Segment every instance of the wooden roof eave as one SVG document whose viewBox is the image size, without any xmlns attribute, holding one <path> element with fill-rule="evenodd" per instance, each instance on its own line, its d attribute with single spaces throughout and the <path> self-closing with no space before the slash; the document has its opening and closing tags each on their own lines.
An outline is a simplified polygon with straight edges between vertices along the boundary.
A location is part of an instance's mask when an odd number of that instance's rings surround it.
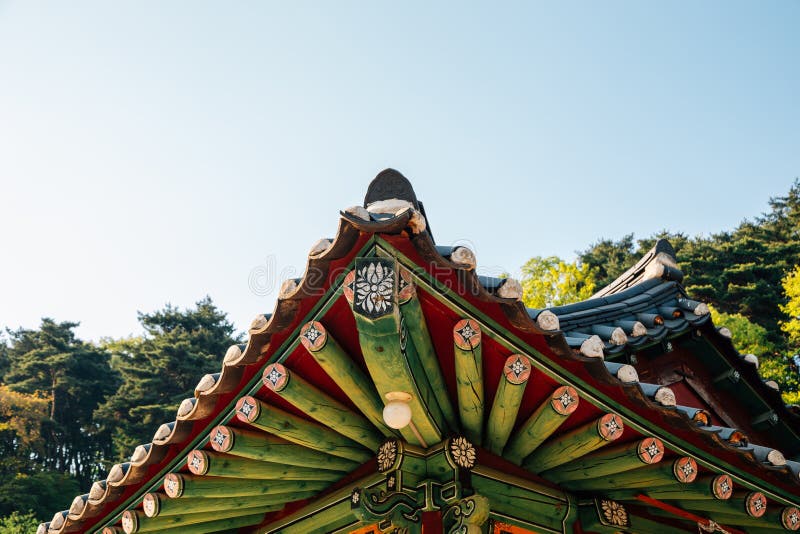
<svg viewBox="0 0 800 534">
<path fill-rule="evenodd" d="M 499 307 L 507 323 L 522 334 L 543 336 L 544 342 L 537 344 L 536 352 L 544 348 L 565 361 L 578 362 L 584 366 L 592 366 L 591 380 L 598 381 L 606 389 L 615 387 L 624 392 L 622 399 L 628 399 L 629 408 L 645 416 L 655 413 L 665 417 L 665 408 L 653 407 L 636 386 L 622 384 L 604 367 L 598 367 L 596 361 L 575 355 L 560 332 L 545 330 L 529 316 L 517 297 L 503 298 L 497 295 L 497 285 L 492 292 L 483 286 L 470 265 L 454 263 L 438 252 L 428 232 L 414 232 L 407 227 L 416 214 L 409 211 L 378 221 L 360 219 L 343 212 L 336 238 L 325 248 L 314 252 L 309 258 L 306 272 L 322 273 L 324 283 L 337 284 L 345 273 L 330 273 L 331 263 L 361 253 L 353 250 L 357 243 L 368 244 L 370 237 L 375 236 L 380 244 L 381 238 L 375 234 L 382 234 L 388 238 L 402 234 L 415 250 L 416 254 L 435 265 L 448 266 L 469 290 L 470 298 L 476 302 Z M 307 275 L 288 285 L 276 304 L 274 312 L 255 321 L 245 348 L 224 365 L 245 366 L 272 361 L 279 347 L 270 347 L 273 335 L 280 334 L 283 342 L 286 338 L 285 329 L 294 324 L 299 324 L 300 305 L 305 299 L 319 295 L 319 281 L 311 281 Z M 183 436 L 179 424 L 190 424 L 189 419 L 175 422 L 168 435 L 151 446 L 148 456 L 152 455 L 153 447 L 159 446 L 174 450 L 173 446 L 182 443 Z M 677 429 L 695 436 L 701 435 L 684 414 L 677 415 L 689 427 Z M 211 400 L 219 397 L 210 392 L 206 394 L 200 393 L 191 414 L 203 396 Z M 420 268 L 421 264 L 406 264 L 415 271 Z M 217 406 L 212 412 L 216 413 L 221 409 Z M 124 478 L 130 476 L 130 466 Z M 587 380 L 587 375 L 580 380 Z"/>
</svg>

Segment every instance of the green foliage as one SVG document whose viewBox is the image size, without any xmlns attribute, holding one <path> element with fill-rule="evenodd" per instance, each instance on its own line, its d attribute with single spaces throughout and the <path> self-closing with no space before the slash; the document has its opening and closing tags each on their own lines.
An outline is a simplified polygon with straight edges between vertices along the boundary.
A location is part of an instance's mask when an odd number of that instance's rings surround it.
<svg viewBox="0 0 800 534">
<path fill-rule="evenodd" d="M 235 328 L 208 297 L 196 303 L 196 308 L 184 310 L 168 305 L 164 309 L 148 314 L 139 313 L 139 320 L 145 331 L 145 335 L 121 340 L 105 342 L 104 348 L 113 354 L 111 366 L 121 374 L 122 382 L 117 392 L 110 396 L 96 411 L 95 420 L 105 432 L 111 434 L 114 450 L 113 456 L 119 459 L 126 457 L 137 444 L 150 441 L 155 430 L 160 424 L 173 420 L 178 404 L 190 395 L 202 374 L 219 372 L 223 355 L 229 346 L 240 341 L 234 334 Z"/>
<path fill-rule="evenodd" d="M 781 328 L 789 337 L 790 342 L 793 344 L 794 348 L 800 347 L 800 266 L 796 266 L 782 281 L 782 284 L 787 302 L 780 306 L 781 311 L 789 318 L 781 323 Z"/>
<path fill-rule="evenodd" d="M 33 512 L 29 512 L 24 514 L 16 511 L 5 517 L 0 517 L 0 534 L 12 534 L 31 533 L 36 532 L 39 522 Z"/>
<path fill-rule="evenodd" d="M 658 239 L 668 239 L 670 243 L 675 249 L 677 254 L 687 244 L 688 239 L 683 233 L 670 233 L 665 229 L 648 238 L 634 241 L 634 234 L 627 234 L 617 241 L 602 238 L 583 251 L 578 252 L 578 259 L 580 264 L 588 266 L 589 270 L 593 272 L 598 289 L 604 287 L 612 282 L 632 266 L 648 251 L 652 248 Z"/>
<path fill-rule="evenodd" d="M 136 443 L 149 441 L 158 425 L 173 420 L 179 401 L 189 395 L 202 373 L 219 371 L 222 354 L 236 340 L 233 327 L 207 297 L 193 309 L 183 311 L 171 306 L 139 317 L 145 332 L 142 337 L 105 341 L 99 347 L 82 341 L 73 333 L 77 324 L 43 319 L 40 328 L 32 330 L 22 329 L 8 332 L 10 344 L 0 339 L 0 431 L 0 518 L 0 531 L 24 532 L 31 516 L 8 514 L 32 511 L 33 517 L 49 519 L 54 511 L 67 508 L 76 494 L 93 480 L 105 477 L 103 460 L 130 455 Z"/>
<path fill-rule="evenodd" d="M 763 379 L 776 381 L 780 386 L 784 399 L 788 403 L 796 402 L 796 398 L 800 389 L 800 376 L 789 358 L 780 354 L 773 343 L 769 339 L 768 331 L 763 327 L 750 321 L 741 314 L 729 314 L 717 311 L 714 307 L 710 306 L 712 320 L 716 326 L 726 326 L 732 333 L 732 341 L 737 350 L 742 354 L 754 354 L 759 357 L 759 373 Z"/>
<path fill-rule="evenodd" d="M 633 235 L 627 235 L 618 241 L 602 239 L 578 254 L 580 262 L 587 265 L 596 272 L 598 286 L 603 287 L 615 279 L 650 249 L 658 238 L 667 238 L 676 250 L 680 267 L 686 276 L 684 283 L 689 294 L 715 306 L 723 313 L 740 314 L 765 328 L 770 341 L 782 350 L 787 347 L 778 327 L 781 320 L 780 306 L 787 303 L 779 285 L 800 254 L 800 181 L 795 181 L 787 195 L 770 199 L 770 211 L 752 221 L 744 221 L 733 231 L 691 238 L 684 235 L 663 231 L 649 238 L 634 242 Z"/>
<path fill-rule="evenodd" d="M 10 364 L 8 353 L 8 347 L 5 339 L 2 332 L 0 332 L 0 382 L 4 382 L 3 378 L 8 371 Z"/>
<path fill-rule="evenodd" d="M 604 287 L 613 281 L 638 260 L 638 251 L 634 243 L 634 234 L 627 234 L 617 241 L 606 239 L 601 239 L 582 252 L 578 253 L 581 264 L 587 266 L 594 274 L 598 287 Z"/>
<path fill-rule="evenodd" d="M 47 419 L 50 403 L 49 399 L 40 395 L 31 395 L 14 391 L 0 383 L 0 480 L 6 479 L 31 468 L 30 458 L 42 457 L 45 453 L 42 432 L 42 423 Z"/>
<path fill-rule="evenodd" d="M 523 300 L 526 306 L 537 308 L 566 304 L 588 298 L 593 294 L 595 287 L 595 282 L 593 273 L 588 265 L 576 262 L 568 263 L 555 256 L 544 258 L 536 256 L 527 261 L 522 267 L 522 274 Z"/>
<path fill-rule="evenodd" d="M 4 378 L 11 390 L 29 395 L 43 395 L 48 401 L 48 410 L 41 422 L 41 439 L 39 445 L 31 450 L 30 463 L 38 468 L 74 474 L 84 484 L 89 484 L 101 471 L 101 459 L 109 453 L 109 441 L 99 434 L 92 420 L 93 411 L 117 386 L 115 378 L 108 368 L 109 353 L 76 338 L 74 330 L 78 323 L 65 322 L 59 323 L 45 317 L 37 330 L 21 329 L 9 332 L 11 344 L 8 350 L 9 368 Z"/>
<path fill-rule="evenodd" d="M 658 238 L 667 238 L 676 250 L 677 259 L 685 276 L 684 285 L 691 296 L 716 307 L 713 319 L 715 324 L 727 326 L 733 332 L 735 346 L 741 353 L 754 353 L 760 357 L 762 377 L 778 381 L 787 401 L 795 398 L 800 387 L 797 373 L 786 355 L 796 351 L 800 336 L 800 269 L 796 264 L 800 253 L 800 180 L 796 180 L 786 195 L 770 199 L 768 212 L 752 221 L 745 221 L 732 231 L 692 238 L 663 231 L 649 238 L 636 241 L 631 233 L 616 241 L 603 238 L 579 254 L 579 261 L 596 272 L 598 287 L 606 286 L 631 266 L 652 247 Z M 781 327 L 788 336 L 791 346 L 782 334 Z"/>
<path fill-rule="evenodd" d="M 31 474 L 18 474 L 0 482 L 0 516 L 4 516 L 16 511 L 33 512 L 34 516 L 41 520 L 45 518 L 50 519 L 55 511 L 67 509 L 75 496 L 80 493 L 81 486 L 75 478 L 69 475 L 50 471 L 44 471 Z"/>
<path fill-rule="evenodd" d="M 711 313 L 712 320 L 717 327 L 726 326 L 732 333 L 732 341 L 737 350 L 743 354 L 753 354 L 760 357 L 766 355 L 772 355 L 775 350 L 775 346 L 769 341 L 767 330 L 763 327 L 752 322 L 741 314 L 731 314 L 720 312 L 713 306 L 709 306 Z"/>
<path fill-rule="evenodd" d="M 788 404 L 797 404 L 800 397 L 800 376 L 792 361 L 786 355 L 774 354 L 760 358 L 759 372 L 762 378 L 766 380 L 773 380 L 779 384 L 783 399 Z"/>
</svg>

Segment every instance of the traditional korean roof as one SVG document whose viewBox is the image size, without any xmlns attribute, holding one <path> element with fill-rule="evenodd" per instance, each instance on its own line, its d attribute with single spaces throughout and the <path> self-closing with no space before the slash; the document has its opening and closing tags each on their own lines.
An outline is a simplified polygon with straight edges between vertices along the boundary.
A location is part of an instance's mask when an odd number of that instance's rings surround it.
<svg viewBox="0 0 800 534">
<path fill-rule="evenodd" d="M 193 395 L 178 406 L 175 420 L 158 428 L 151 442 L 137 447 L 128 462 L 113 466 L 108 476 L 39 528 L 39 533 L 86 532 L 210 532 L 235 528 L 243 532 L 349 532 L 374 525 L 380 530 L 418 525 L 423 514 L 441 511 L 441 528 L 457 532 L 492 520 L 496 532 L 682 532 L 722 525 L 727 532 L 800 529 L 800 421 L 783 403 L 774 385 L 760 380 L 756 358 L 736 352 L 728 331 L 714 327 L 706 306 L 686 295 L 672 247 L 661 240 L 640 262 L 588 301 L 542 310 L 524 308 L 518 281 L 478 276 L 475 256 L 468 248 L 435 245 L 423 207 L 405 177 L 389 169 L 372 181 L 363 204 L 342 211 L 336 236 L 313 245 L 303 277 L 284 282 L 274 311 L 255 317 L 245 345 L 229 347 L 219 373 L 203 376 Z M 412 415 L 411 424 L 393 431 L 383 419 L 384 404 L 405 396 Z"/>
</svg>

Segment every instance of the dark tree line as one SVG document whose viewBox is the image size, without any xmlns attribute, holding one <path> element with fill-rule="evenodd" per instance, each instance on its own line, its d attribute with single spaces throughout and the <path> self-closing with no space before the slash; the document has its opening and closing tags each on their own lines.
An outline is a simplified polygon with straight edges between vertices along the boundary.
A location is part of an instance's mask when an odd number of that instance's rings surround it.
<svg viewBox="0 0 800 534">
<path fill-rule="evenodd" d="M 38 329 L 9 330 L 0 341 L 0 518 L 5 516 L 10 525 L 20 517 L 8 518 L 13 511 L 31 512 L 39 520 L 47 520 L 54 511 L 67 508 L 73 497 L 97 479 L 104 478 L 111 463 L 128 458 L 137 444 L 149 442 L 159 424 L 173 420 L 177 406 L 183 398 L 190 397 L 198 379 L 205 373 L 218 371 L 226 348 L 240 341 L 234 327 L 208 297 L 185 311 L 169 305 L 162 310 L 138 316 L 144 331 L 141 336 L 92 344 L 78 339 L 74 331 L 78 324 L 45 318 Z"/>
<path fill-rule="evenodd" d="M 739 314 L 766 330 L 769 341 L 779 350 L 789 349 L 786 338 L 781 331 L 780 324 L 787 319 L 779 307 L 786 304 L 787 298 L 783 291 L 782 281 L 800 262 L 800 181 L 795 181 L 787 195 L 770 199 L 768 212 L 750 221 L 744 221 L 736 229 L 706 236 L 688 237 L 684 234 L 665 231 L 645 239 L 635 240 L 632 233 L 618 240 L 602 239 L 579 254 L 579 261 L 594 271 L 597 287 L 602 287 L 613 280 L 652 247 L 658 238 L 668 238 L 676 251 L 679 264 L 685 275 L 684 284 L 691 295 L 713 305 L 718 311 L 728 314 Z"/>
</svg>

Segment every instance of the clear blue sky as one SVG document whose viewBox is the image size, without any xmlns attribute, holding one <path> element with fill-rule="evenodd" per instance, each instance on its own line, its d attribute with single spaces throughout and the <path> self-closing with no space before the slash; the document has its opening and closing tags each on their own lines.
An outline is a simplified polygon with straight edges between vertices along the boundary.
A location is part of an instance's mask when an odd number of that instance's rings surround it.
<svg viewBox="0 0 800 534">
<path fill-rule="evenodd" d="M 277 287 L 268 295 L 256 295 L 247 284 L 251 271 L 270 262 L 279 277 L 298 276 L 312 243 L 336 231 L 338 210 L 361 202 L 369 181 L 381 169 L 392 166 L 409 176 L 426 208 L 438 242 L 468 241 L 487 272 L 516 271 L 529 256 L 557 254 L 567 258 L 601 237 L 646 236 L 662 228 L 694 234 L 724 230 L 765 210 L 768 197 L 785 193 L 800 169 L 800 2 L 575 2 L 482 4 L 413 2 L 0 2 L 0 327 L 35 327 L 42 316 L 82 322 L 79 334 L 90 339 L 139 333 L 136 310 L 151 311 L 168 302 L 185 307 L 207 294 L 243 329 L 258 312 L 272 311 Z"/>
</svg>

